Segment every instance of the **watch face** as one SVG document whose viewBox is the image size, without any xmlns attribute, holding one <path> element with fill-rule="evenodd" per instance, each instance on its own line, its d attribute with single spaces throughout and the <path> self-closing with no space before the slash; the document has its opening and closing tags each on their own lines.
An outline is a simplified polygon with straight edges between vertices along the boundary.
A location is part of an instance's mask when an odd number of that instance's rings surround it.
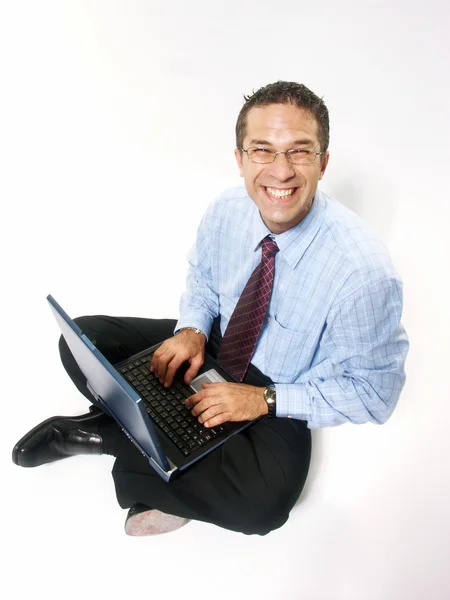
<svg viewBox="0 0 450 600">
<path fill-rule="evenodd" d="M 271 403 L 275 402 L 276 397 L 276 393 L 274 389 L 269 387 L 265 389 L 264 393 L 264 397 L 266 401 L 266 402 Z"/>
</svg>

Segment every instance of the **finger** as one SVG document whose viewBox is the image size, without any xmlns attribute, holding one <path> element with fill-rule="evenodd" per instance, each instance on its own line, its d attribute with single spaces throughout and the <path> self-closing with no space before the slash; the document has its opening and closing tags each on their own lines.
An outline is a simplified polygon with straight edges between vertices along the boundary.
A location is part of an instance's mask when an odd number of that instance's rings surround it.
<svg viewBox="0 0 450 600">
<path fill-rule="evenodd" d="M 169 387 L 172 385 L 175 374 L 178 369 L 184 361 L 183 359 L 175 355 L 169 363 L 165 374 L 164 381 L 164 387 Z"/>
<path fill-rule="evenodd" d="M 157 365 L 159 361 L 161 354 L 159 348 L 153 355 L 151 360 L 150 363 L 149 368 L 152 373 L 156 371 L 157 369 Z"/>
<path fill-rule="evenodd" d="M 200 398 L 198 397 L 198 393 L 196 393 L 186 399 L 184 403 L 186 407 L 190 408 L 196 404 L 200 401 Z"/>
<path fill-rule="evenodd" d="M 197 416 L 204 410 L 210 406 L 210 403 L 208 402 L 202 406 L 200 406 L 201 402 L 205 401 L 203 396 L 200 396 L 201 392 L 187 399 L 186 404 L 187 408 L 191 409 L 191 413 L 193 416 Z"/>
<path fill-rule="evenodd" d="M 223 387 L 229 385 L 225 382 L 210 382 L 208 383 L 202 383 L 202 388 L 205 389 L 203 390 L 208 389 L 209 393 L 214 394 L 224 394 L 228 392 L 229 392 L 229 388 Z"/>
<path fill-rule="evenodd" d="M 163 386 L 167 380 L 171 382 L 167 385 L 171 385 L 174 376 L 176 371 L 184 360 L 183 356 L 173 351 L 168 351 L 159 360 L 155 374 L 159 379 L 160 382 Z"/>
<path fill-rule="evenodd" d="M 196 393 L 189 397 L 185 400 L 185 404 L 187 407 L 191 407 L 197 404 L 201 401 L 208 397 L 212 397 L 218 393 L 212 395 L 209 388 L 214 384 L 210 384 L 204 383 L 206 384 L 202 384 L 202 390 Z"/>
<path fill-rule="evenodd" d="M 202 355 L 197 355 L 190 360 L 190 366 L 185 374 L 184 380 L 186 384 L 190 384 L 192 380 L 197 374 L 199 370 L 203 364 L 204 360 Z"/>
<path fill-rule="evenodd" d="M 185 401 L 185 405 L 189 407 L 194 405 L 198 403 L 205 398 L 204 390 L 195 393 L 191 396 L 186 399 Z"/>
<path fill-rule="evenodd" d="M 205 422 L 203 424 L 204 427 L 209 428 L 217 426 L 223 423 L 230 422 L 232 419 L 232 414 L 229 412 L 222 412 L 209 419 Z"/>
<path fill-rule="evenodd" d="M 194 406 L 193 412 L 191 411 L 194 416 L 196 416 L 211 406 L 216 405 L 221 403 L 222 398 L 220 392 L 216 389 L 214 389 L 212 384 L 206 384 L 207 387 L 202 387 L 204 388 L 193 397 L 188 399 L 189 405 Z"/>
<path fill-rule="evenodd" d="M 157 367 L 158 364 L 167 351 L 166 348 L 166 344 L 165 342 L 159 346 L 155 351 L 153 354 L 152 359 L 150 362 L 150 369 L 152 372 L 156 371 Z"/>
<path fill-rule="evenodd" d="M 195 417 L 199 416 L 202 413 L 210 408 L 210 407 L 215 406 L 220 404 L 220 399 L 216 397 L 202 396 L 199 402 L 195 404 L 190 413 Z M 199 393 L 199 394 L 203 394 L 203 391 Z"/>
<path fill-rule="evenodd" d="M 220 404 L 218 404 L 209 407 L 198 415 L 198 420 L 202 425 L 210 419 L 224 412 L 224 406 Z"/>
<path fill-rule="evenodd" d="M 172 351 L 171 353 L 164 353 L 159 357 L 155 366 L 154 374 L 158 378 L 161 383 L 163 383 L 169 362 L 173 359 L 174 355 Z"/>
<path fill-rule="evenodd" d="M 166 351 L 165 350 L 165 346 L 163 343 L 153 354 L 152 359 L 150 362 L 150 371 L 153 373 L 157 372 L 159 362 L 164 355 Z"/>
</svg>

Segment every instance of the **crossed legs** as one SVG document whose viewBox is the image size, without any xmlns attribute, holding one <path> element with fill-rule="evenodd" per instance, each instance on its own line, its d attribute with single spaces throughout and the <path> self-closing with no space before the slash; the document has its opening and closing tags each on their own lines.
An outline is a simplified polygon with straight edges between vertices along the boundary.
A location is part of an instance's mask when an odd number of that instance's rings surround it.
<svg viewBox="0 0 450 600">
<path fill-rule="evenodd" d="M 117 499 L 121 507 L 128 508 L 138 503 L 172 515 L 209 522 L 228 529 L 249 534 L 255 533 L 263 535 L 285 523 L 304 486 L 309 466 L 311 450 L 310 432 L 304 421 L 283 418 L 269 419 L 265 417 L 254 425 L 229 439 L 225 444 L 196 463 L 174 481 L 166 483 L 156 474 L 148 462 L 117 426 L 109 426 L 107 443 L 116 457 L 113 473 Z M 176 321 L 100 316 L 76 318 L 79 326 L 105 356 L 114 364 L 171 336 Z M 95 405 L 95 400 L 87 389 L 85 380 L 63 338 L 60 343 L 62 362 L 78 389 Z M 271 382 L 251 364 L 244 383 L 263 386 Z M 220 330 L 216 321 L 208 345 L 208 351 L 215 356 L 220 345 Z"/>
</svg>

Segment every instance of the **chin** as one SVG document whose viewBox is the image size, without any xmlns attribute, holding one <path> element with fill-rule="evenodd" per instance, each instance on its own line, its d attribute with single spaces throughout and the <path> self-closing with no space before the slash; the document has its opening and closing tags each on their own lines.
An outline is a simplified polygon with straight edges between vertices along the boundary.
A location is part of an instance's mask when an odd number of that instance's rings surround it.
<svg viewBox="0 0 450 600">
<path fill-rule="evenodd" d="M 269 214 L 265 214 L 261 213 L 263 220 L 270 230 L 275 234 L 282 233 L 294 227 L 301 222 L 306 215 L 308 211 L 302 211 L 300 214 L 298 213 L 291 215 Z"/>
</svg>

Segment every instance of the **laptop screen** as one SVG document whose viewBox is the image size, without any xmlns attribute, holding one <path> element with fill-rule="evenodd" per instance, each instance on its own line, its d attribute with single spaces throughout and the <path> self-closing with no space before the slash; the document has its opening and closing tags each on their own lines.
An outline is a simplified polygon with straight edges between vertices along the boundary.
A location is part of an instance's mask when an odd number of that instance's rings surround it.
<svg viewBox="0 0 450 600">
<path fill-rule="evenodd" d="M 139 396 L 126 381 L 92 343 L 50 294 L 47 298 L 63 335 L 77 363 L 88 382 L 88 387 L 95 397 L 139 447 L 165 471 L 169 471 L 171 467 L 161 446 L 153 425 Z"/>
</svg>

